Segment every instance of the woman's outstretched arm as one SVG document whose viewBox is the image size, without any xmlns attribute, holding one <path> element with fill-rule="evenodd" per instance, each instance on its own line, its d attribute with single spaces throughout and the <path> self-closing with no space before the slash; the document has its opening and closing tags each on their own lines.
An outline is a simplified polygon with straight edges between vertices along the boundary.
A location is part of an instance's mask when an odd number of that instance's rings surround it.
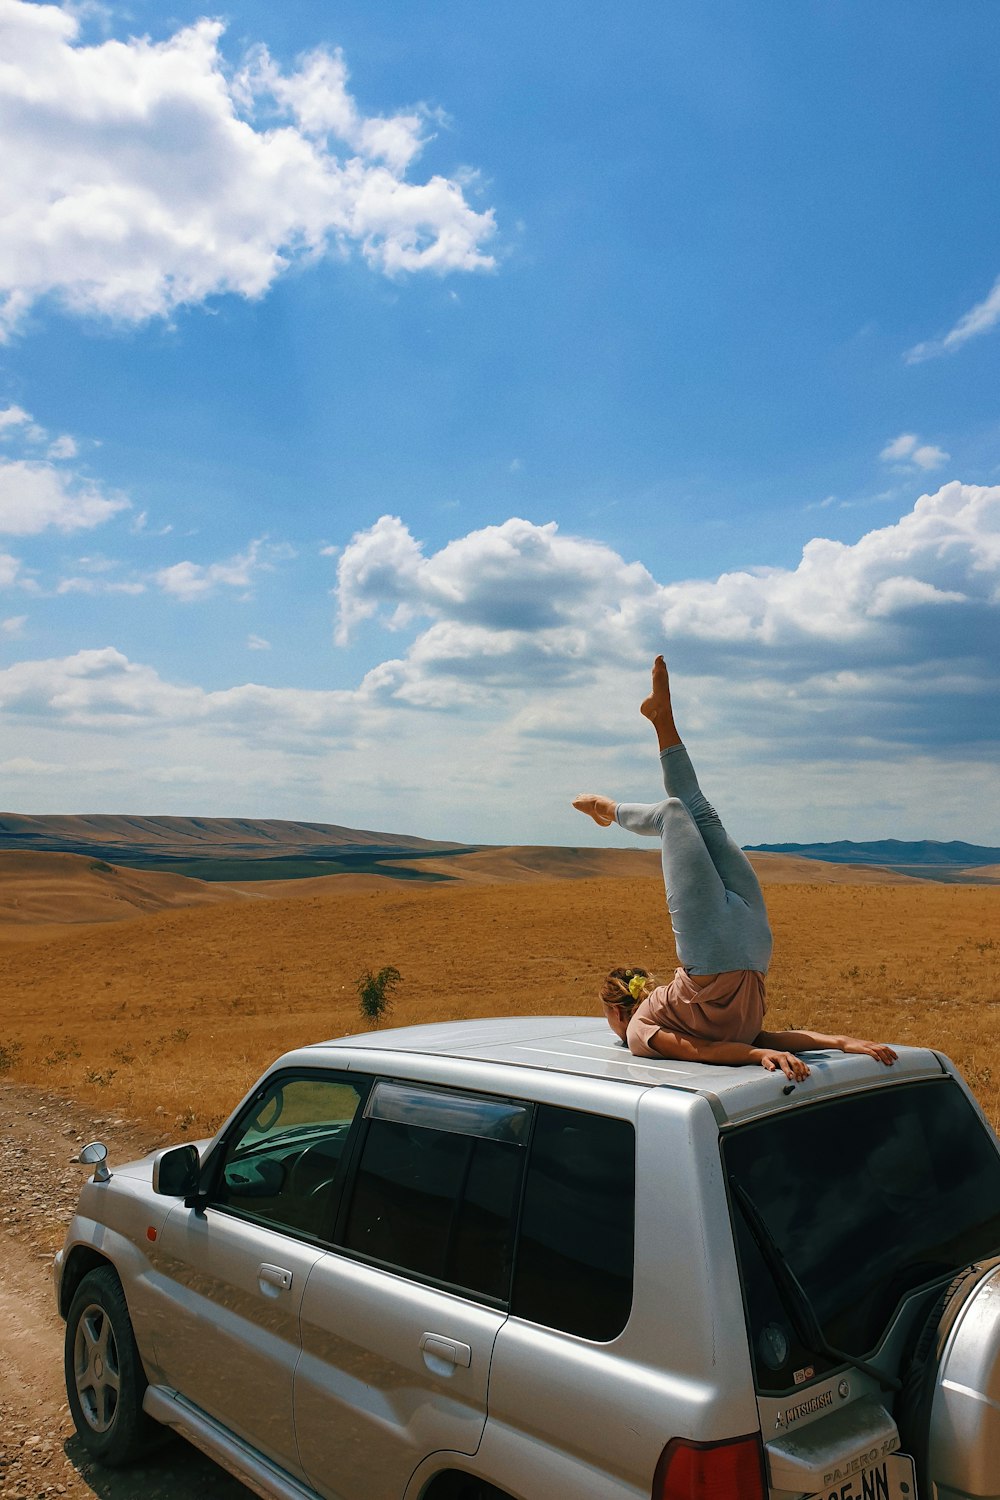
<svg viewBox="0 0 1000 1500">
<path fill-rule="evenodd" d="M 695 1039 L 661 1028 L 649 1040 L 648 1045 L 661 1056 L 675 1060 L 704 1062 L 719 1065 L 738 1066 L 746 1064 L 758 1064 L 769 1071 L 782 1071 L 791 1081 L 800 1081 L 809 1075 L 810 1067 L 789 1050 L 762 1043 L 760 1035 L 753 1044 L 735 1042 L 715 1042 Z"/>
<path fill-rule="evenodd" d="M 825 1048 L 854 1054 L 869 1055 L 890 1067 L 898 1057 L 890 1046 L 847 1036 L 833 1036 L 811 1031 L 795 1030 L 775 1032 L 761 1031 L 755 1039 L 755 1046 L 797 1050 L 816 1048 Z"/>
</svg>

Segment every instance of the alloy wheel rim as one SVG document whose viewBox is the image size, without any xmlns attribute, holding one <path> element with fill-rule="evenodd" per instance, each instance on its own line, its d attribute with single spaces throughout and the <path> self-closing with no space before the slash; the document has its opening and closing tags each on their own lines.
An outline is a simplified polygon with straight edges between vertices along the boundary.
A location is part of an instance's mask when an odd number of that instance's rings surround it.
<svg viewBox="0 0 1000 1500">
<path fill-rule="evenodd" d="M 100 1433 L 108 1432 L 115 1421 L 121 1385 L 118 1350 L 110 1317 L 102 1306 L 94 1302 L 86 1307 L 78 1321 L 74 1344 L 74 1374 L 76 1389 L 83 1414 L 91 1430 Z"/>
</svg>

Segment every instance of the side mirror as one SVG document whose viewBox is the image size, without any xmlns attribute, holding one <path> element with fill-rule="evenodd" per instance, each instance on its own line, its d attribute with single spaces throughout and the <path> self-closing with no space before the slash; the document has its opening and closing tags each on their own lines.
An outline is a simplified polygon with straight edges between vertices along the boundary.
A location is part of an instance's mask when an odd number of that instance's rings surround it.
<svg viewBox="0 0 1000 1500">
<path fill-rule="evenodd" d="M 175 1197 L 187 1197 L 198 1193 L 200 1173 L 200 1156 L 196 1146 L 188 1144 L 159 1151 L 154 1158 L 152 1172 L 152 1185 L 154 1193 Z"/>
<path fill-rule="evenodd" d="M 108 1154 L 107 1146 L 101 1141 L 93 1141 L 83 1147 L 75 1161 L 80 1164 L 95 1167 L 94 1180 L 101 1183 L 109 1181 L 112 1175 L 105 1164 Z"/>
</svg>

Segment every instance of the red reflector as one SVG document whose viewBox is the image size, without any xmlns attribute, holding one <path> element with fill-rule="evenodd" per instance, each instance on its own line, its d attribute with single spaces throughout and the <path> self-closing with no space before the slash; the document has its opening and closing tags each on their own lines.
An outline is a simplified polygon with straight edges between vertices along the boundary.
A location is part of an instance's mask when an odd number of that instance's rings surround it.
<svg viewBox="0 0 1000 1500">
<path fill-rule="evenodd" d="M 673 1438 L 661 1455 L 654 1478 L 651 1500 L 768 1500 L 759 1434 L 752 1434 L 744 1437 L 717 1443 L 703 1444 Z"/>
<path fill-rule="evenodd" d="M 146 1236 L 148 1240 L 153 1241 L 157 1240 L 157 1231 L 154 1226 L 147 1227 Z"/>
</svg>

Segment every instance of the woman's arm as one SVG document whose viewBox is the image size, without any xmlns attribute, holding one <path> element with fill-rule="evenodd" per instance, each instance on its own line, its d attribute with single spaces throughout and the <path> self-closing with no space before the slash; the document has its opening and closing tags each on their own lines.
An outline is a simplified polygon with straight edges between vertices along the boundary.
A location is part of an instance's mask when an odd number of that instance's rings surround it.
<svg viewBox="0 0 1000 1500">
<path fill-rule="evenodd" d="M 763 1042 L 761 1033 L 752 1045 L 735 1042 L 714 1042 L 693 1039 L 661 1028 L 649 1040 L 648 1045 L 661 1056 L 677 1060 L 706 1062 L 721 1065 L 739 1066 L 750 1063 L 760 1065 L 769 1071 L 781 1071 L 792 1081 L 804 1079 L 810 1071 L 807 1065 L 790 1051 Z"/>
<path fill-rule="evenodd" d="M 811 1031 L 794 1030 L 778 1032 L 760 1032 L 753 1045 L 758 1046 L 796 1050 L 811 1048 L 826 1048 L 854 1054 L 869 1055 L 890 1067 L 898 1056 L 890 1046 L 847 1036 L 833 1036 Z"/>
</svg>

